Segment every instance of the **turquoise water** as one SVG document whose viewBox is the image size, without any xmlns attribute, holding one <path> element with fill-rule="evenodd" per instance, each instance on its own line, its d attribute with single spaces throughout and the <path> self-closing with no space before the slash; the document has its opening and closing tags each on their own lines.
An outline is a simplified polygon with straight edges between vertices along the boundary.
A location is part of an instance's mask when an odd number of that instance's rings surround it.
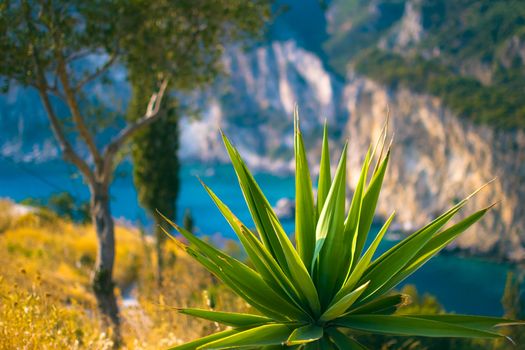
<svg viewBox="0 0 525 350">
<path fill-rule="evenodd" d="M 506 274 L 512 268 L 506 265 L 470 258 L 462 258 L 454 256 L 437 256 L 403 283 L 415 284 L 420 292 L 427 292 L 436 296 L 447 310 L 461 313 L 502 315 L 500 301 L 504 287 Z M 229 165 L 214 165 L 195 164 L 184 166 L 181 172 L 181 191 L 178 203 L 179 219 L 186 208 L 190 209 L 194 217 L 198 234 L 234 238 L 234 234 L 209 198 L 195 176 L 199 176 L 249 227 L 253 225 L 237 184 L 235 175 Z M 80 178 L 72 176 L 72 169 L 60 162 L 44 166 L 22 166 L 9 163 L 0 163 L 0 197 L 8 197 L 19 200 L 29 197 L 44 197 L 53 192 L 68 190 L 80 198 L 87 198 L 87 191 Z M 113 215 L 118 218 L 123 218 L 133 223 L 147 223 L 148 219 L 137 203 L 135 191 L 129 173 L 129 168 L 121 167 L 111 190 Z M 294 181 L 292 177 L 279 177 L 271 174 L 259 173 L 256 178 L 272 205 L 282 197 L 294 197 Z M 292 232 L 294 224 L 291 220 L 283 223 L 287 232 Z M 384 251 L 395 242 L 385 241 L 379 249 Z"/>
</svg>

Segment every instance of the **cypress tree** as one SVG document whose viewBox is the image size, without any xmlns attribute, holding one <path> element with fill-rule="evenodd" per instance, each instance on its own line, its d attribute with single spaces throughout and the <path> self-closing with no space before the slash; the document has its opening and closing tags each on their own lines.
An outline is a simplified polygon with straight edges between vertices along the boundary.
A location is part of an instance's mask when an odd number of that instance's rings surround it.
<svg viewBox="0 0 525 350">
<path fill-rule="evenodd" d="M 156 275 L 158 287 L 162 286 L 164 261 L 163 247 L 165 238 L 165 234 L 160 227 L 165 224 L 156 213 L 157 209 L 172 220 L 176 220 L 176 202 L 180 186 L 179 175 L 179 161 L 177 153 L 179 144 L 177 103 L 172 96 L 166 96 L 161 107 L 160 113 L 164 114 L 158 122 L 139 132 L 133 137 L 131 149 L 132 160 L 134 165 L 133 170 L 133 177 L 140 204 L 154 220 L 153 234 L 155 239 L 156 265 Z M 144 84 L 149 84 L 143 79 L 135 79 L 132 86 L 133 99 L 129 109 L 128 118 L 134 120 L 140 117 L 142 107 L 149 97 L 145 93 Z"/>
</svg>

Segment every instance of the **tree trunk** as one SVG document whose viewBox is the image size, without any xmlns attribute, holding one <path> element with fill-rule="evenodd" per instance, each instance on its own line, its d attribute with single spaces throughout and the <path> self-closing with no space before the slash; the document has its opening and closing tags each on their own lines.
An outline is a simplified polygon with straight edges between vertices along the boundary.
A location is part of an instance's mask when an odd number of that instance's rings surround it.
<svg viewBox="0 0 525 350">
<path fill-rule="evenodd" d="M 99 310 L 103 317 L 102 318 L 105 325 L 112 328 L 113 332 L 113 339 L 117 348 L 121 343 L 119 311 L 116 298 L 114 291 L 114 283 L 112 277 L 113 268 L 115 256 L 115 245 L 114 224 L 110 209 L 109 194 L 109 190 L 108 185 L 97 183 L 92 186 L 91 210 L 93 222 L 95 226 L 98 243 L 98 250 L 95 269 L 92 282 L 93 288 L 96 298 Z"/>
<path fill-rule="evenodd" d="M 158 288 L 161 288 L 163 283 L 164 258 L 164 252 L 163 248 L 165 239 L 165 234 L 161 228 L 162 224 L 156 215 L 156 221 L 154 230 L 155 236 L 155 246 L 157 258 L 157 271 L 156 275 Z"/>
</svg>

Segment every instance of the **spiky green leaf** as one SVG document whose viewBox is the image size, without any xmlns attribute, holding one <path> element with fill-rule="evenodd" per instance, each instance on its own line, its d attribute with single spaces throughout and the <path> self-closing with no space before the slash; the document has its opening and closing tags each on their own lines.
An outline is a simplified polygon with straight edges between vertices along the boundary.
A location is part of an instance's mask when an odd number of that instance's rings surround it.
<svg viewBox="0 0 525 350">
<path fill-rule="evenodd" d="M 315 229 L 316 217 L 314 203 L 313 199 L 312 184 L 307 158 L 302 136 L 299 127 L 298 117 L 296 114 L 295 119 L 294 141 L 295 161 L 295 201 L 296 205 L 295 218 L 295 233 L 297 249 L 298 253 L 308 271 L 310 269 L 315 245 Z"/>
<path fill-rule="evenodd" d="M 198 251 L 203 256 L 198 260 L 214 272 L 226 283 L 243 292 L 243 295 L 249 296 L 252 301 L 256 303 L 251 305 L 257 308 L 262 305 L 265 310 L 270 310 L 274 311 L 273 315 L 282 315 L 282 317 L 289 317 L 293 314 L 296 319 L 301 319 L 305 318 L 304 312 L 286 300 L 267 285 L 259 274 L 244 264 L 222 252 L 211 245 L 198 238 L 193 234 L 164 217 L 165 220 L 169 223 L 189 241 Z M 263 309 L 259 308 L 262 313 Z"/>
<path fill-rule="evenodd" d="M 335 328 L 328 328 L 327 331 L 331 340 L 334 342 L 339 350 L 366 350 L 368 349 L 354 339 L 351 338 L 342 333 Z"/>
<path fill-rule="evenodd" d="M 348 315 L 334 321 L 335 325 L 361 331 L 379 334 L 406 336 L 441 337 L 491 338 L 496 338 L 503 337 L 503 335 L 495 332 L 464 327 L 460 325 L 453 323 L 442 322 L 428 319 L 416 318 L 404 316 L 386 315 Z"/>
<path fill-rule="evenodd" d="M 265 324 L 274 322 L 274 320 L 268 317 L 250 314 L 240 313 L 226 312 L 207 310 L 203 309 L 189 308 L 183 308 L 178 310 L 180 313 L 204 319 L 220 323 L 226 325 L 236 327 L 251 327 Z"/>
<path fill-rule="evenodd" d="M 365 290 L 369 284 L 369 282 L 367 282 L 346 295 L 340 299 L 336 302 L 332 303 L 322 315 L 320 319 L 323 322 L 329 321 L 341 316 L 346 312 Z"/>
<path fill-rule="evenodd" d="M 391 295 L 381 296 L 359 306 L 354 307 L 350 308 L 348 314 L 376 314 L 389 315 L 395 313 L 400 307 L 411 304 L 411 299 L 409 295 L 405 294 L 395 294 Z"/>
<path fill-rule="evenodd" d="M 309 324 L 295 329 L 287 340 L 285 345 L 291 345 L 304 344 L 312 342 L 317 340 L 323 337 L 324 332 L 322 327 L 313 324 Z"/>
<path fill-rule="evenodd" d="M 317 224 L 316 231 L 316 246 L 314 251 L 313 266 L 318 267 L 317 284 L 321 301 L 321 305 L 326 306 L 330 301 L 334 293 L 334 288 L 338 276 L 335 273 L 337 266 L 334 266 L 335 261 L 340 261 L 340 256 L 335 257 L 332 253 L 337 245 L 343 245 L 341 234 L 344 226 L 345 197 L 346 181 L 346 156 L 347 148 L 345 144 L 341 157 L 332 185 Z"/>
<path fill-rule="evenodd" d="M 377 203 L 388 164 L 390 157 L 390 150 L 388 150 L 384 160 L 380 164 L 376 172 L 373 176 L 367 188 L 363 198 L 360 214 L 356 245 L 354 254 L 355 258 L 360 256 L 366 242 L 368 234 L 371 228 Z M 353 262 L 353 266 L 355 266 L 358 260 L 354 258 Z"/>
<path fill-rule="evenodd" d="M 338 290 L 345 281 L 346 277 L 349 272 L 354 260 L 360 258 L 356 253 L 357 246 L 359 238 L 358 235 L 358 230 L 360 223 L 361 210 L 363 202 L 363 195 L 365 190 L 369 165 L 370 165 L 370 149 L 365 157 L 365 158 L 357 185 L 353 196 L 348 214 L 344 224 L 343 234 L 341 236 L 341 242 L 336 242 L 340 244 L 334 245 L 335 251 L 329 253 L 338 258 L 334 262 L 334 269 L 338 272 L 332 272 L 337 274 L 335 289 Z M 349 249 L 344 245 L 350 244 Z"/>
<path fill-rule="evenodd" d="M 310 287 L 311 292 L 316 295 L 315 288 L 309 276 L 307 276 L 310 281 L 309 285 L 305 280 L 305 285 L 297 287 L 284 272 L 281 267 L 265 247 L 255 236 L 231 211 L 215 194 L 209 187 L 202 183 L 203 186 L 234 231 L 245 249 L 256 269 L 270 286 L 285 299 L 293 303 L 306 314 L 305 310 L 301 304 L 302 297 L 298 290 Z"/>
<path fill-rule="evenodd" d="M 394 217 L 395 213 L 392 213 L 391 215 L 384 224 L 367 250 L 367 251 L 359 261 L 354 269 L 350 273 L 350 274 L 344 282 L 343 286 L 333 299 L 338 300 L 349 293 L 353 289 L 364 273 L 366 269 L 369 265 L 378 247 L 389 227 Z"/>
<path fill-rule="evenodd" d="M 276 217 L 270 216 L 273 225 L 285 254 L 286 260 L 289 270 L 289 275 L 295 286 L 297 286 L 303 298 L 310 308 L 315 319 L 321 312 L 321 307 L 317 290 L 310 275 L 309 274 L 305 266 L 282 228 L 279 224 Z"/>
<path fill-rule="evenodd" d="M 423 246 L 421 250 L 413 257 L 406 267 L 401 270 L 395 275 L 384 285 L 378 291 L 379 295 L 383 292 L 391 289 L 400 283 L 421 267 L 424 264 L 456 238 L 460 234 L 462 233 L 472 225 L 483 217 L 490 207 L 488 207 L 477 212 L 471 215 L 452 226 L 433 236 L 429 242 Z"/>
<path fill-rule="evenodd" d="M 270 216 L 275 216 L 272 210 L 268 211 L 267 208 L 271 208 L 271 206 L 259 187 L 240 156 L 238 152 L 233 146 L 226 136 L 223 133 L 223 140 L 235 171 L 246 202 L 258 232 L 264 244 L 283 269 L 287 271 L 286 259 L 283 251 L 272 225 Z"/>
<path fill-rule="evenodd" d="M 317 202 L 316 206 L 317 210 L 317 218 L 319 218 L 324 205 L 326 199 L 330 190 L 332 180 L 331 179 L 330 156 L 329 146 L 328 139 L 328 127 L 325 121 L 323 132 L 322 150 L 319 170 L 319 174 L 317 190 Z"/>
<path fill-rule="evenodd" d="M 447 323 L 461 325 L 459 326 L 486 331 L 494 331 L 496 327 L 525 325 L 525 321 L 518 321 L 509 319 L 493 317 L 452 314 L 424 315 L 418 315 L 413 314 L 405 316 L 417 319 L 422 319 L 442 322 Z"/>
<path fill-rule="evenodd" d="M 199 350 L 205 350 L 224 349 L 250 347 L 259 347 L 271 345 L 277 345 L 284 344 L 293 330 L 289 325 L 281 324 L 270 324 L 268 325 L 264 325 L 246 330 L 221 339 L 216 340 L 196 348 Z"/>
<path fill-rule="evenodd" d="M 229 336 L 237 334 L 243 331 L 242 329 L 230 329 L 232 330 L 227 330 L 203 337 L 193 341 L 180 345 L 168 348 L 168 350 L 194 350 L 201 346 L 214 341 L 229 337 Z"/>
<path fill-rule="evenodd" d="M 380 262 L 376 264 L 372 264 L 362 276 L 360 281 L 372 281 L 369 287 L 362 297 L 363 300 L 367 299 L 374 295 L 379 295 L 379 291 L 385 292 L 389 290 L 381 287 L 384 286 L 415 257 L 425 244 L 427 244 L 435 233 L 441 228 L 459 211 L 460 207 L 450 211 L 446 215 L 442 215 L 395 246 L 378 258 Z"/>
</svg>

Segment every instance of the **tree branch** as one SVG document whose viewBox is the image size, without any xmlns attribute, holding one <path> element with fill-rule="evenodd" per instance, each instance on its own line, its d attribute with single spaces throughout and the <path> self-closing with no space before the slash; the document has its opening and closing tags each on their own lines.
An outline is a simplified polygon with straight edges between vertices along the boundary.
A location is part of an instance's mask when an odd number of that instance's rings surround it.
<svg viewBox="0 0 525 350">
<path fill-rule="evenodd" d="M 43 88 L 39 88 L 38 91 L 51 124 L 52 130 L 59 144 L 65 160 L 69 161 L 77 167 L 91 185 L 95 183 L 95 179 L 94 175 L 86 162 L 76 153 L 71 145 L 67 140 L 60 124 L 60 122 L 53 110 L 47 94 Z"/>
<path fill-rule="evenodd" d="M 85 77 L 81 80 L 73 87 L 73 91 L 78 92 L 84 86 L 89 82 L 94 80 L 100 76 L 107 71 L 108 71 L 111 66 L 115 63 L 118 56 L 117 53 L 115 53 L 100 67 L 95 70 L 95 72 Z"/>
<path fill-rule="evenodd" d="M 46 90 L 48 85 L 41 67 L 38 60 L 36 49 L 33 49 L 33 58 L 38 82 L 35 84 L 51 124 L 51 128 L 60 146 L 64 159 L 69 161 L 75 165 L 90 184 L 95 184 L 95 177 L 88 165 L 75 151 L 66 137 L 59 120 L 55 113 Z"/>
<path fill-rule="evenodd" d="M 72 62 L 72 61 L 86 57 L 95 53 L 96 53 L 96 50 L 86 49 L 78 51 L 77 51 L 70 54 L 69 56 L 65 57 L 65 62 L 68 63 Z"/>
<path fill-rule="evenodd" d="M 105 149 L 103 153 L 104 163 L 104 177 L 109 181 L 113 166 L 114 157 L 123 144 L 134 134 L 141 129 L 157 120 L 162 114 L 159 113 L 161 104 L 167 88 L 168 80 L 164 79 L 161 84 L 158 92 L 152 95 L 148 104 L 146 112 L 143 117 L 125 127 L 119 134 L 115 136 Z"/>
<path fill-rule="evenodd" d="M 38 55 L 38 48 L 31 42 L 31 48 L 33 63 L 36 75 L 36 86 L 51 125 L 51 128 L 58 142 L 65 160 L 74 164 L 79 170 L 85 178 L 88 183 L 93 186 L 95 183 L 95 177 L 88 164 L 77 154 L 67 138 L 63 130 L 59 119 L 55 113 L 47 93 L 49 85 L 46 79 L 44 70 L 41 65 Z M 26 17 L 26 21 L 29 31 L 33 31 L 35 30 L 31 24 L 29 17 L 28 7 L 26 7 L 25 15 Z"/>
<path fill-rule="evenodd" d="M 64 90 L 66 101 L 71 111 L 73 119 L 81 137 L 85 142 L 94 159 L 96 167 L 99 168 L 103 163 L 101 156 L 97 148 L 93 137 L 90 132 L 80 111 L 73 89 L 71 88 L 66 69 L 66 64 L 64 58 L 58 48 L 55 53 L 57 60 L 57 74 Z"/>
<path fill-rule="evenodd" d="M 38 90 L 42 87 L 42 83 L 44 84 L 43 89 L 44 87 L 44 90 L 59 98 L 63 101 L 66 101 L 65 95 L 58 89 L 56 83 L 53 85 L 49 85 L 46 81 L 42 82 L 38 81 L 40 82 L 31 82 L 30 85 L 31 86 Z"/>
</svg>

